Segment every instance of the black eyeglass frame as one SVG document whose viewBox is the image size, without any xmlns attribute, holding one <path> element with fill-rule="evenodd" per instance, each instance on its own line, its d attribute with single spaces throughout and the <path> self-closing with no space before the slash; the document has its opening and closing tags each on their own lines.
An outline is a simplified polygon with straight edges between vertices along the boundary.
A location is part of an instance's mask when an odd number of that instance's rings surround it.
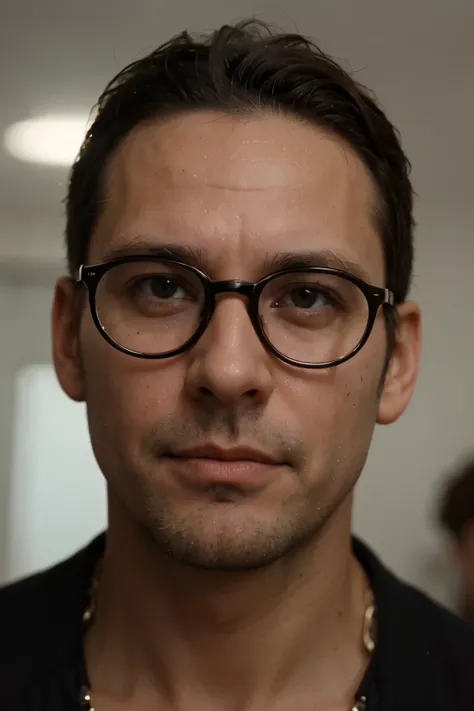
<svg viewBox="0 0 474 711">
<path fill-rule="evenodd" d="M 394 294 L 389 289 L 374 286 L 352 274 L 336 268 L 315 266 L 289 268 L 272 273 L 256 282 L 252 282 L 238 279 L 226 280 L 212 280 L 198 268 L 175 259 L 150 255 L 133 255 L 114 259 L 94 265 L 81 265 L 77 272 L 75 282 L 84 284 L 88 291 L 91 314 L 95 325 L 102 336 L 111 346 L 124 353 L 137 358 L 159 360 L 179 355 L 195 345 L 207 328 L 212 318 L 216 305 L 216 295 L 222 293 L 233 293 L 247 296 L 247 310 L 253 327 L 261 343 L 280 360 L 290 365 L 310 369 L 326 369 L 343 363 L 356 355 L 366 343 L 372 331 L 379 307 L 383 305 L 390 307 L 395 305 Z M 200 324 L 194 334 L 179 348 L 160 354 L 144 353 L 126 348 L 114 340 L 107 332 L 99 317 L 96 302 L 96 294 L 100 281 L 105 274 L 116 266 L 123 264 L 143 261 L 160 263 L 167 262 L 190 271 L 199 279 L 203 286 L 204 294 L 204 304 Z M 365 296 L 368 307 L 368 317 L 366 329 L 358 343 L 349 354 L 337 359 L 322 363 L 311 363 L 290 358 L 276 349 L 268 338 L 261 324 L 258 307 L 260 295 L 267 284 L 274 279 L 290 273 L 314 273 L 338 276 L 351 282 L 359 288 Z"/>
</svg>

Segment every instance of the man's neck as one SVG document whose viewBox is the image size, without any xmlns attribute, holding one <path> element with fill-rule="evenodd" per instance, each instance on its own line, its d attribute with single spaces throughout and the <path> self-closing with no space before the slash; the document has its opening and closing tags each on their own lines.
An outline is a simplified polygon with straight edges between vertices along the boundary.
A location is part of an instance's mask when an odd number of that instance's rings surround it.
<svg viewBox="0 0 474 711">
<path fill-rule="evenodd" d="M 349 708 L 367 661 L 362 642 L 362 627 L 368 592 L 364 574 L 352 556 L 350 541 L 350 502 L 346 502 L 316 539 L 264 569 L 242 573 L 202 571 L 183 566 L 162 555 L 127 522 L 120 511 L 111 511 L 108 540 L 102 567 L 96 618 L 86 641 L 86 654 L 95 705 L 103 709 L 106 703 L 99 704 L 98 697 L 118 700 L 106 705 L 116 710 L 123 707 L 145 711 L 155 707 L 201 710 L 238 711 L 244 708 L 294 708 L 296 701 L 300 710 L 336 707 Z"/>
</svg>

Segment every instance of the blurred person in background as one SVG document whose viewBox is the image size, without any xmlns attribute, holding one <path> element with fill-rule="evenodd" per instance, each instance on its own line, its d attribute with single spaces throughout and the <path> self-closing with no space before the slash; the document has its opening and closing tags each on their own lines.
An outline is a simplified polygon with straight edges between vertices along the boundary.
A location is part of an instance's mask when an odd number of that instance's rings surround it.
<svg viewBox="0 0 474 711">
<path fill-rule="evenodd" d="M 442 528 L 449 536 L 459 581 L 458 604 L 459 613 L 467 620 L 474 624 L 474 459 L 471 459 L 456 469 L 447 480 L 439 502 L 438 511 L 438 520 Z"/>
<path fill-rule="evenodd" d="M 52 318 L 54 363 L 62 388 L 73 400 L 86 402 L 92 445 L 108 487 L 108 531 L 71 559 L 0 592 L 0 699 L 8 711 L 134 710 L 227 711 L 396 711 L 463 711 L 474 706 L 474 635 L 464 623 L 394 577 L 365 545 L 351 537 L 353 491 L 365 463 L 375 424 L 389 425 L 402 415 L 414 391 L 420 348 L 419 306 L 407 300 L 413 261 L 412 189 L 407 161 L 394 128 L 370 94 L 328 56 L 300 35 L 272 35 L 261 25 L 245 24 L 221 29 L 200 40 L 184 33 L 124 70 L 108 84 L 69 181 L 66 228 L 69 274 L 57 282 Z"/>
</svg>

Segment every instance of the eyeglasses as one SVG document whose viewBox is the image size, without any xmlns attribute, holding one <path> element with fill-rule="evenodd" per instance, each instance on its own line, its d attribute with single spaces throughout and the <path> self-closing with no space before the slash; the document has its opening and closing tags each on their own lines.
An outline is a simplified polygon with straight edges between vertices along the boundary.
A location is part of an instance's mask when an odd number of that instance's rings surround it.
<svg viewBox="0 0 474 711">
<path fill-rule="evenodd" d="M 276 272 L 254 283 L 241 280 L 213 281 L 197 268 L 172 259 L 134 255 L 91 266 L 81 266 L 75 280 L 87 286 L 92 317 L 101 335 L 115 348 L 134 357 L 150 359 L 161 359 L 175 356 L 191 348 L 200 338 L 211 321 L 216 305 L 216 294 L 231 293 L 247 296 L 247 310 L 254 329 L 262 344 L 278 358 L 291 365 L 307 368 L 328 368 L 347 361 L 363 347 L 371 333 L 379 306 L 394 306 L 394 295 L 390 290 L 373 286 L 353 275 L 337 269 L 322 267 L 295 268 Z"/>
</svg>

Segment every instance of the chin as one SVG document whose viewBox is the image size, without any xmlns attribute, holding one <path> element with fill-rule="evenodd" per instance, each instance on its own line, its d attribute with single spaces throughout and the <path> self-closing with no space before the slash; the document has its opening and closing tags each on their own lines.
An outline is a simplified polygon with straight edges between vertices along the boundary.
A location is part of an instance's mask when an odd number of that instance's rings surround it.
<svg viewBox="0 0 474 711">
<path fill-rule="evenodd" d="M 205 519 L 202 515 L 172 521 L 170 517 L 150 520 L 141 525 L 158 550 L 182 565 L 204 570 L 239 571 L 247 571 L 259 569 L 273 564 L 283 557 L 292 553 L 308 540 L 319 526 L 313 520 L 312 525 L 302 525 L 301 516 L 284 520 L 263 520 L 256 517 L 241 516 L 235 511 L 226 510 L 217 514 L 208 511 Z"/>
</svg>

